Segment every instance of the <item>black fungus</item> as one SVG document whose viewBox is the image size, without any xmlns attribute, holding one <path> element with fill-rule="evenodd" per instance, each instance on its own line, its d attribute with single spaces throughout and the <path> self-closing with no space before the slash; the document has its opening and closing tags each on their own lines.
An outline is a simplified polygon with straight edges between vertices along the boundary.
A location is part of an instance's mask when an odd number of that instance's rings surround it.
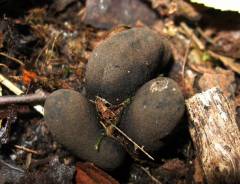
<svg viewBox="0 0 240 184">
<path fill-rule="evenodd" d="M 58 142 L 62 144 L 73 153 L 78 157 L 84 160 L 89 161 L 94 163 L 100 167 L 107 170 L 113 170 L 121 165 L 125 157 L 125 152 L 121 145 L 111 138 L 105 136 L 99 144 L 99 151 L 95 147 L 101 138 L 102 130 L 98 123 L 96 112 L 93 106 L 89 102 L 86 98 L 79 93 L 72 90 L 61 89 L 52 93 L 47 99 L 44 106 L 45 112 L 45 119 L 48 124 L 50 130 Z"/>
<path fill-rule="evenodd" d="M 184 102 L 184 98 L 179 87 L 176 82 L 169 78 L 161 77 L 152 80 L 143 85 L 137 92 L 128 108 L 125 111 L 122 118 L 120 126 L 123 131 L 138 144 L 143 147 L 148 151 L 154 152 L 158 150 L 164 145 L 163 138 L 170 134 L 176 126 L 180 120 L 184 113 L 185 106 Z"/>
<path fill-rule="evenodd" d="M 171 56 L 171 51 L 166 39 L 147 28 L 134 28 L 119 33 L 103 41 L 93 52 L 88 62 L 86 70 L 86 86 L 87 92 L 90 98 L 94 98 L 95 96 L 99 96 L 114 104 L 121 102 L 127 98 L 133 96 L 137 89 L 142 85 L 151 79 L 157 76 L 159 69 L 167 64 Z"/>
</svg>

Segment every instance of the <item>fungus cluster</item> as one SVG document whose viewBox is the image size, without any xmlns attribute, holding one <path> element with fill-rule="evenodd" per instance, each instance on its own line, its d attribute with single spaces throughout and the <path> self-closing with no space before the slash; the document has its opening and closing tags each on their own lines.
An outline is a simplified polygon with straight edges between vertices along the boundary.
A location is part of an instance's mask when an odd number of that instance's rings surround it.
<svg viewBox="0 0 240 184">
<path fill-rule="evenodd" d="M 103 41 L 93 52 L 87 65 L 86 74 L 86 82 L 87 98 L 79 93 L 72 90 L 57 90 L 48 97 L 45 103 L 45 118 L 48 124 L 50 130 L 58 141 L 80 158 L 94 163 L 102 168 L 109 170 L 113 170 L 118 167 L 123 163 L 126 153 L 122 146 L 112 138 L 108 137 L 104 137 L 101 143 L 99 150 L 93 149 L 101 135 L 102 129 L 98 122 L 97 112 L 93 104 L 90 104 L 89 99 L 95 99 L 96 96 L 100 96 L 113 104 L 118 104 L 128 98 L 132 98 L 131 102 L 124 111 L 119 123 L 119 127 L 131 138 L 138 144 L 145 147 L 147 151 L 152 152 L 158 151 L 164 143 L 162 139 L 171 133 L 180 120 L 184 112 L 184 98 L 177 84 L 172 79 L 164 77 L 159 77 L 159 72 L 169 61 L 171 57 L 171 50 L 166 40 L 162 37 L 147 28 L 134 28 L 119 33 Z"/>
</svg>

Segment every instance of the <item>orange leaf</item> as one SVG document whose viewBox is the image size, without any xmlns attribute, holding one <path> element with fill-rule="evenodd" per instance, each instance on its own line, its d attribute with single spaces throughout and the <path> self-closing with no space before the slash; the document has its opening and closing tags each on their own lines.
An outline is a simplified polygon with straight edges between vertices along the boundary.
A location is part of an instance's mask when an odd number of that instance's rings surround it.
<svg viewBox="0 0 240 184">
<path fill-rule="evenodd" d="M 24 69 L 23 70 L 22 74 L 23 72 L 23 80 L 22 78 L 24 85 L 29 85 L 33 79 L 37 77 L 37 74 L 34 72 L 28 71 Z"/>
</svg>

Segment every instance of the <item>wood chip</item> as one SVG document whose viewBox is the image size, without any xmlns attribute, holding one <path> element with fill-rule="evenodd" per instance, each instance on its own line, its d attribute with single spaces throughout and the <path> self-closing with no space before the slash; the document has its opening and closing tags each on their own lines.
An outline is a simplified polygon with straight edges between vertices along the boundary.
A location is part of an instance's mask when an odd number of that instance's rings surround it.
<svg viewBox="0 0 240 184">
<path fill-rule="evenodd" d="M 240 133 L 235 117 L 235 109 L 231 105 L 228 99 L 224 96 L 222 91 L 217 88 L 212 88 L 206 91 L 195 95 L 186 101 L 187 108 L 190 116 L 190 124 L 189 128 L 195 149 L 203 170 L 208 184 L 223 183 L 229 184 L 233 184 L 240 183 L 240 137 Z"/>
</svg>

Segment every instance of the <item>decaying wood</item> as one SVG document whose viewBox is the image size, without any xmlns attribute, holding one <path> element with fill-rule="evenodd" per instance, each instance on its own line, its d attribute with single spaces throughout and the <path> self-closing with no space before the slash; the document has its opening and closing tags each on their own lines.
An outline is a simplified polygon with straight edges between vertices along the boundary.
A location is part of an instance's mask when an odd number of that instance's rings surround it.
<svg viewBox="0 0 240 184">
<path fill-rule="evenodd" d="M 187 108 L 190 116 L 190 124 L 189 128 L 198 159 L 200 160 L 201 165 L 203 169 L 206 180 L 209 184 L 224 183 L 240 183 L 240 131 L 235 119 L 235 111 L 230 104 L 230 103 L 221 90 L 217 88 L 212 88 L 206 91 L 195 95 L 186 101 Z"/>
</svg>

